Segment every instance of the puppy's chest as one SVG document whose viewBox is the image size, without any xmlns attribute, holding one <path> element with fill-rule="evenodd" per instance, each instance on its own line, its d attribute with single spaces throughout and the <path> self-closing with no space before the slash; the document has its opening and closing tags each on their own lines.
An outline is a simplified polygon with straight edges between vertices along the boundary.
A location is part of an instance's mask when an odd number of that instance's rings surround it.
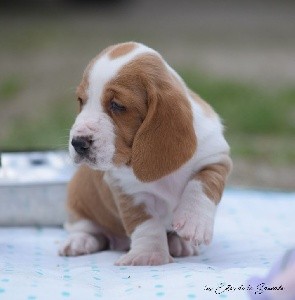
<svg viewBox="0 0 295 300">
<path fill-rule="evenodd" d="M 137 203 L 142 201 L 146 203 L 150 199 L 159 202 L 166 203 L 172 211 L 177 205 L 180 199 L 187 182 L 187 178 L 181 174 L 175 173 L 153 182 L 145 183 L 141 182 L 136 178 L 131 170 L 127 168 L 113 171 L 105 175 L 105 179 L 109 185 L 117 185 L 125 194 L 133 196 Z"/>
<path fill-rule="evenodd" d="M 155 196 L 156 200 L 162 200 L 165 202 L 170 204 L 171 205 L 168 205 L 173 207 L 177 205 L 180 199 L 183 192 L 184 187 L 184 183 L 180 182 L 174 178 L 167 178 L 164 180 L 160 180 L 151 184 L 149 184 L 148 188 L 148 192 Z"/>
</svg>

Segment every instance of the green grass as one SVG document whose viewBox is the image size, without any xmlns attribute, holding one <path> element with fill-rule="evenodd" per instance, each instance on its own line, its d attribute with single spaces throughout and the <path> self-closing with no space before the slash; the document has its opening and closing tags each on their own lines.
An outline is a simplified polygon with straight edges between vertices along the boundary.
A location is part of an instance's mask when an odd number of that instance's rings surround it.
<svg viewBox="0 0 295 300">
<path fill-rule="evenodd" d="M 272 91 L 247 84 L 216 78 L 208 78 L 189 71 L 182 71 L 181 74 L 188 85 L 213 106 L 223 119 L 226 129 L 226 136 L 231 146 L 233 157 L 239 157 L 269 162 L 273 164 L 287 164 L 295 162 L 295 88 L 288 88 Z M 66 95 L 53 100 L 50 111 L 42 112 L 37 119 L 29 119 L 25 116 L 21 116 L 13 122 L 13 125 L 7 133 L 5 138 L 1 142 L 1 149 L 63 148 L 67 147 L 69 130 L 74 120 L 77 107 L 73 104 L 72 95 Z M 17 81 L 6 82 L 6 88 L 2 88 L 2 92 L 12 96 L 19 89 Z"/>
<path fill-rule="evenodd" d="M 282 90 L 273 91 L 272 89 L 268 90 L 236 82 L 217 79 L 209 79 L 203 78 L 191 72 L 182 72 L 183 77 L 189 86 L 212 105 L 223 118 L 230 134 L 236 133 L 237 134 L 265 134 L 269 135 L 288 134 L 295 134 L 295 88 L 285 88 Z"/>
<path fill-rule="evenodd" d="M 14 75 L 10 75 L 2 80 L 1 79 L 0 88 L 0 103 L 3 103 L 14 98 L 15 97 L 23 90 L 24 86 L 24 80 L 18 76 Z"/>
<path fill-rule="evenodd" d="M 53 101 L 50 111 L 39 112 L 38 117 L 30 119 L 25 116 L 19 116 L 13 123 L 13 125 L 7 133 L 6 138 L 0 142 L 3 145 L 1 150 L 22 150 L 45 149 L 67 149 L 69 131 L 74 120 L 75 113 L 77 108 L 73 107 L 73 101 L 68 97 L 62 97 Z"/>
</svg>

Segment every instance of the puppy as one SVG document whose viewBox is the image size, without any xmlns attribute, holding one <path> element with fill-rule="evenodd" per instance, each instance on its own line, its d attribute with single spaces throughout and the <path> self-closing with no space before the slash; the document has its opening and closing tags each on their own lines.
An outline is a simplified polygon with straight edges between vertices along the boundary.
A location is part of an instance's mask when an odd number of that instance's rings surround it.
<svg viewBox="0 0 295 300">
<path fill-rule="evenodd" d="M 167 63 L 158 52 L 140 43 L 130 42 L 108 47 L 90 62 L 77 89 L 77 95 L 80 111 L 70 132 L 69 149 L 73 161 L 80 166 L 69 184 L 67 203 L 70 215 L 66 228 L 71 234 L 59 250 L 59 255 L 72 256 L 93 253 L 107 248 L 129 251 L 116 262 L 117 265 L 158 265 L 172 262 L 172 257 L 195 255 L 200 244 L 209 244 L 212 239 L 216 208 L 221 198 L 226 180 L 231 168 L 231 160 L 229 156 L 229 147 L 223 136 L 223 127 L 218 116 L 209 105 L 187 87 L 181 78 Z"/>
</svg>

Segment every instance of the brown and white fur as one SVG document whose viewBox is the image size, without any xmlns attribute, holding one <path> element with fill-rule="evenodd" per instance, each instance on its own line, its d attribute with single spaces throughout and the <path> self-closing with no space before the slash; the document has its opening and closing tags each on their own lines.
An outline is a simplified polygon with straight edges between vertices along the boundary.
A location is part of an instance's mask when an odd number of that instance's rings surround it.
<svg viewBox="0 0 295 300">
<path fill-rule="evenodd" d="M 80 111 L 70 132 L 69 152 L 74 162 L 81 165 L 69 184 L 67 201 L 70 217 L 66 227 L 71 234 L 59 250 L 60 255 L 81 255 L 95 252 L 108 248 L 129 251 L 116 262 L 117 265 L 157 265 L 172 262 L 172 257 L 195 255 L 199 244 L 209 244 L 212 239 L 216 208 L 221 198 L 226 180 L 231 168 L 231 160 L 229 156 L 229 147 L 223 136 L 223 127 L 218 116 L 210 106 L 187 87 L 181 78 L 167 63 L 158 52 L 140 43 L 129 42 L 108 47 L 90 62 L 77 89 L 77 95 L 80 106 Z"/>
</svg>

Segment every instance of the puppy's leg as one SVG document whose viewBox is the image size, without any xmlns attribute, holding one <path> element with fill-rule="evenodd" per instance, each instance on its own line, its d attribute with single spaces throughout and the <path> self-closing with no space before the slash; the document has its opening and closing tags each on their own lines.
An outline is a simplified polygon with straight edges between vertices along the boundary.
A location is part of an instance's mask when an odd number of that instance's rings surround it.
<svg viewBox="0 0 295 300">
<path fill-rule="evenodd" d="M 198 255 L 198 246 L 193 244 L 188 241 L 185 240 L 173 232 L 169 232 L 167 235 L 170 254 L 174 257 L 184 257 L 189 256 Z"/>
<path fill-rule="evenodd" d="M 128 196 L 120 195 L 117 199 L 117 203 L 120 210 L 120 214 L 126 231 L 131 239 L 131 248 L 129 252 L 121 257 L 116 263 L 116 265 L 157 265 L 166 264 L 173 261 L 169 253 L 166 230 L 158 217 L 148 214 L 145 204 L 134 205 L 134 199 Z M 153 202 L 153 199 L 149 199 L 145 202 Z"/>
<path fill-rule="evenodd" d="M 131 236 L 131 250 L 126 254 L 121 257 L 116 263 L 116 265 L 159 265 L 166 264 L 173 261 L 171 256 L 169 254 L 166 231 L 162 224 L 154 218 L 148 220 L 137 226 Z"/>
<path fill-rule="evenodd" d="M 216 207 L 221 198 L 227 176 L 231 168 L 231 162 L 229 158 L 221 163 L 209 165 L 198 173 L 188 184 L 185 189 L 180 202 L 174 213 L 172 226 L 179 236 L 198 245 L 203 243 L 208 244 L 211 242 L 213 235 L 214 219 L 215 217 Z"/>
<path fill-rule="evenodd" d="M 88 220 L 80 220 L 74 223 L 66 223 L 65 228 L 70 234 L 66 241 L 60 246 L 59 251 L 59 255 L 64 256 L 75 256 L 92 253 L 103 250 L 107 247 L 107 239 L 101 231 L 99 227 L 92 222 Z"/>
<path fill-rule="evenodd" d="M 69 213 L 69 222 L 65 227 L 70 232 L 70 236 L 62 245 L 59 250 L 59 255 L 79 255 L 91 253 L 105 249 L 109 245 L 115 247 L 126 247 L 120 242 L 124 240 L 125 232 L 118 215 L 118 212 L 111 193 L 103 179 L 104 173 L 92 170 L 85 166 L 81 166 L 77 171 L 71 180 L 68 185 L 67 206 Z M 107 233 L 108 240 L 105 238 Z"/>
</svg>

